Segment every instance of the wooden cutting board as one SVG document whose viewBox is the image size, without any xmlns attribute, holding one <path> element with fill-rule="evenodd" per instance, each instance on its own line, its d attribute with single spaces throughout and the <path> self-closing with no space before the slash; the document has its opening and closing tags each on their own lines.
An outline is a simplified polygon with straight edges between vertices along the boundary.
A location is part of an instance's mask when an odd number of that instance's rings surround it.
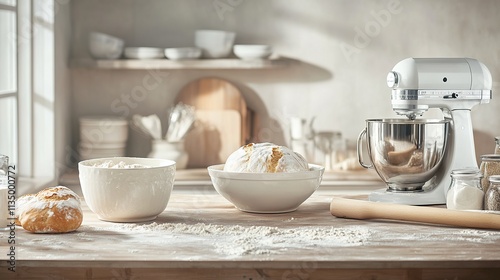
<svg viewBox="0 0 500 280">
<path fill-rule="evenodd" d="M 194 127 L 186 136 L 185 143 L 185 147 L 189 155 L 188 168 L 204 168 L 210 165 L 224 163 L 229 155 L 241 146 L 241 116 L 239 112 L 235 110 L 196 110 L 197 120 Z"/>
<path fill-rule="evenodd" d="M 215 78 L 202 78 L 189 83 L 181 89 L 176 99 L 176 103 L 179 102 L 193 106 L 198 110 L 235 110 L 241 115 L 241 146 L 251 139 L 252 125 L 252 113 L 247 107 L 245 100 L 240 91 L 235 85 L 226 80 Z"/>
</svg>

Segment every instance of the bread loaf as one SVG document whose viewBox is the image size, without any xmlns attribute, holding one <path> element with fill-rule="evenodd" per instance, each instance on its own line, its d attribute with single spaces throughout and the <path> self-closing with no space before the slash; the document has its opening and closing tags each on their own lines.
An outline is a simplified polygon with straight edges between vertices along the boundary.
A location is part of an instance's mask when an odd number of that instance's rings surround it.
<svg viewBox="0 0 500 280">
<path fill-rule="evenodd" d="M 80 199 L 78 195 L 66 187 L 62 186 L 47 188 L 34 195 L 22 196 L 18 200 L 19 207 L 17 207 L 18 217 L 19 222 L 23 228 L 31 232 L 38 233 L 59 233 L 70 232 L 78 229 L 82 222 L 83 218 Z"/>
<path fill-rule="evenodd" d="M 223 171 L 236 172 L 271 173 L 288 173 L 293 172 L 306 171 L 309 169 L 308 164 L 304 157 L 301 155 L 284 146 L 280 146 L 272 143 L 251 143 L 241 147 L 230 155 L 226 161 Z"/>
<path fill-rule="evenodd" d="M 21 213 L 28 203 L 29 201 L 35 197 L 35 194 L 26 194 L 28 195 L 24 195 L 18 198 L 15 205 L 16 209 L 15 214 L 15 224 L 19 226 L 21 226 L 21 224 L 19 220 L 19 213 Z"/>
</svg>

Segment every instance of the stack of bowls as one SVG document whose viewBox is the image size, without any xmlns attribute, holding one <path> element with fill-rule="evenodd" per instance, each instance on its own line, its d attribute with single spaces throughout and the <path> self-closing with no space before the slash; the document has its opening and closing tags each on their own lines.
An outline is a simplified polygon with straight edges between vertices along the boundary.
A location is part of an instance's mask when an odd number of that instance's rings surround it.
<svg viewBox="0 0 500 280">
<path fill-rule="evenodd" d="M 125 156 L 125 152 L 128 135 L 128 124 L 125 119 L 116 117 L 105 117 L 94 116 L 90 117 L 83 117 L 79 119 L 80 129 L 80 135 L 79 152 L 81 160 L 110 157 L 120 157 Z"/>
</svg>

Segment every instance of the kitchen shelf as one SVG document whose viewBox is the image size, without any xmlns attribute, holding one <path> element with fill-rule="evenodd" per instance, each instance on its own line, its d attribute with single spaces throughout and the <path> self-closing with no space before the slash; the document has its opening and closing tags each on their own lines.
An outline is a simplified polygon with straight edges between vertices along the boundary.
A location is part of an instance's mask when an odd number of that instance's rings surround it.
<svg viewBox="0 0 500 280">
<path fill-rule="evenodd" d="M 296 62 L 295 60 L 284 58 L 275 58 L 273 59 L 258 59 L 252 60 L 230 59 L 210 59 L 180 60 L 176 61 L 165 59 L 151 59 L 147 60 L 131 59 L 102 60 L 86 59 L 75 59 L 71 60 L 70 65 L 73 68 L 115 69 L 130 70 L 153 69 L 274 69 L 287 67 Z"/>
</svg>

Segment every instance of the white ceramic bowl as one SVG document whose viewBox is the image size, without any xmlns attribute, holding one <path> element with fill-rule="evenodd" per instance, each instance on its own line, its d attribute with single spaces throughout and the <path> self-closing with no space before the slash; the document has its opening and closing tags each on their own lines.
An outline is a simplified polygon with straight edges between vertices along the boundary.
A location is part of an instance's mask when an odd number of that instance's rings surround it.
<svg viewBox="0 0 500 280">
<path fill-rule="evenodd" d="M 267 45 L 236 45 L 233 47 L 233 51 L 236 56 L 241 59 L 263 59 L 267 58 L 271 55 L 273 51 L 271 46 Z"/>
<path fill-rule="evenodd" d="M 140 47 L 126 47 L 124 53 L 125 58 L 134 59 L 158 59 L 163 58 L 165 57 L 163 48 Z"/>
<path fill-rule="evenodd" d="M 88 116 L 79 118 L 80 132 L 80 141 L 87 144 L 124 143 L 128 140 L 128 122 L 124 118 L 108 116 Z"/>
<path fill-rule="evenodd" d="M 102 220 L 116 222 L 140 222 L 152 220 L 165 210 L 170 197 L 173 186 L 175 173 L 175 162 L 170 160 L 146 158 L 118 157 L 114 158 L 105 158 L 82 161 L 78 164 L 80 182 L 84 199 L 91 210 Z M 95 166 L 111 159 L 114 165 L 122 161 L 126 164 L 140 164 L 148 168 L 108 168 Z"/>
<path fill-rule="evenodd" d="M 104 33 L 96 32 L 91 32 L 89 36 L 89 49 L 90 53 L 94 58 L 99 59 L 117 59 L 122 55 L 124 47 L 124 41 L 118 38 Z"/>
<path fill-rule="evenodd" d="M 203 57 L 210 58 L 224 58 L 230 55 L 235 38 L 236 34 L 234 32 L 230 32 L 218 30 L 197 30 L 195 33 L 195 46 L 202 49 Z"/>
<path fill-rule="evenodd" d="M 247 212 L 262 213 L 281 213 L 294 211 L 308 198 L 316 191 L 320 184 L 325 167 L 309 164 L 309 171 L 289 173 L 249 173 L 231 172 L 223 171 L 224 164 L 208 166 L 208 172 L 216 191 L 233 204 L 240 210 Z"/>
<path fill-rule="evenodd" d="M 169 59 L 173 60 L 192 59 L 196 59 L 200 57 L 202 52 L 200 48 L 193 48 L 188 47 L 184 48 L 169 48 L 165 49 L 165 56 Z"/>
</svg>

